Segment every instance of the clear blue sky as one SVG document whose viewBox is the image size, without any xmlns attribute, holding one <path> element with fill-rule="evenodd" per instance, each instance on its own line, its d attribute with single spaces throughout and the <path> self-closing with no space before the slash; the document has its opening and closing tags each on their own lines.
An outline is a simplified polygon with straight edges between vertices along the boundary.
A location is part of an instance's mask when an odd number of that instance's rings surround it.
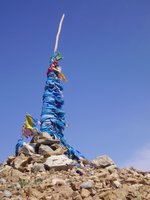
<svg viewBox="0 0 150 200">
<path fill-rule="evenodd" d="M 150 169 L 150 88 L 150 11 L 150 0 L 126 0 L 122 1 L 118 0 L 65 0 L 61 1 L 51 0 L 0 0 L 0 88 L 1 94 L 0 107 L 1 123 L 0 130 L 1 134 L 0 151 L 0 161 L 2 161 L 9 155 L 14 154 L 15 145 L 21 134 L 21 129 L 26 111 L 39 119 L 42 103 L 42 98 L 46 77 L 46 72 L 49 65 L 49 57 L 53 51 L 58 24 L 62 14 L 66 14 L 61 34 L 59 45 L 59 49 L 64 57 L 63 61 L 60 63 L 63 67 L 63 71 L 69 80 L 68 83 L 63 83 L 64 87 L 65 106 L 66 116 L 69 127 L 65 131 L 65 136 L 70 144 L 82 152 L 87 158 L 92 159 L 99 155 L 106 154 L 110 156 L 119 166 L 132 165 L 146 169 Z"/>
</svg>

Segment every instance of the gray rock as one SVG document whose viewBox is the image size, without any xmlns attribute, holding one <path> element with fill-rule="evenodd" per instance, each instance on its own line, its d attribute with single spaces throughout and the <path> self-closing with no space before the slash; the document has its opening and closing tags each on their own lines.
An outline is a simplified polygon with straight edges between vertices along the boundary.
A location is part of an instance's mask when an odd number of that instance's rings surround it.
<svg viewBox="0 0 150 200">
<path fill-rule="evenodd" d="M 47 145 L 42 145 L 44 144 L 40 145 L 38 153 L 41 155 L 45 155 L 43 156 L 47 155 L 50 156 L 51 154 L 50 153 L 54 151 Z"/>
<path fill-rule="evenodd" d="M 44 164 L 40 163 L 34 163 L 34 165 L 32 167 L 32 172 L 41 172 L 45 171 Z"/>
<path fill-rule="evenodd" d="M 91 181 L 86 181 L 88 182 L 83 182 L 80 186 L 80 188 L 83 188 L 88 189 L 93 188 L 93 182 Z"/>
<path fill-rule="evenodd" d="M 10 191 L 6 190 L 3 192 L 3 197 L 11 197 L 12 195 L 12 193 Z"/>
<path fill-rule="evenodd" d="M 101 156 L 100 156 L 93 160 L 92 163 L 98 167 L 100 167 L 104 168 L 109 166 L 114 165 L 116 166 L 113 160 L 109 157 L 105 155 Z"/>
<path fill-rule="evenodd" d="M 54 155 L 49 157 L 48 157 L 45 163 L 45 167 L 46 169 L 50 169 L 54 168 L 59 170 L 63 169 L 61 170 L 65 170 L 71 168 L 72 168 L 73 164 L 75 164 L 75 162 L 71 159 L 70 159 L 65 155 Z"/>
<path fill-rule="evenodd" d="M 0 178 L 0 184 L 5 184 L 6 182 L 7 181 L 3 178 Z"/>
</svg>

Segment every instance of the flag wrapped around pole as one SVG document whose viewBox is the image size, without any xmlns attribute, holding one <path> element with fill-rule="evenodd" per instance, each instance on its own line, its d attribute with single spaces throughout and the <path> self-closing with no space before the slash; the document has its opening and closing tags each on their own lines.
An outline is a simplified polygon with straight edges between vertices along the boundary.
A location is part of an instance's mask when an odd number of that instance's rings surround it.
<svg viewBox="0 0 150 200">
<path fill-rule="evenodd" d="M 47 72 L 47 77 L 44 94 L 43 97 L 43 103 L 41 115 L 41 121 L 40 131 L 43 132 L 47 132 L 54 138 L 60 139 L 60 143 L 67 148 L 67 154 L 70 158 L 74 158 L 79 159 L 84 157 L 80 152 L 76 150 L 71 146 L 67 143 L 63 133 L 66 126 L 65 113 L 62 107 L 64 103 L 63 96 L 63 88 L 61 84 L 61 80 L 67 80 L 65 76 L 61 71 L 61 67 L 59 66 L 59 62 L 62 58 L 62 55 L 57 51 L 58 47 L 58 43 L 61 29 L 64 18 L 64 13 L 61 19 L 56 37 L 55 47 L 54 48 L 54 52 L 51 58 L 50 59 L 50 65 Z"/>
<path fill-rule="evenodd" d="M 66 126 L 65 113 L 62 107 L 64 103 L 63 96 L 63 88 L 61 84 L 61 80 L 62 78 L 58 75 L 62 74 L 60 70 L 59 62 L 62 58 L 61 54 L 58 52 L 54 52 L 53 56 L 50 59 L 50 66 L 48 69 L 47 73 L 47 77 L 43 98 L 43 103 L 41 115 L 41 122 L 40 131 L 43 132 L 48 132 L 55 140 L 55 138 L 60 139 L 60 143 L 68 149 L 67 154 L 70 158 L 74 158 L 79 159 L 84 157 L 80 152 L 76 150 L 67 143 L 65 138 L 63 132 Z"/>
</svg>

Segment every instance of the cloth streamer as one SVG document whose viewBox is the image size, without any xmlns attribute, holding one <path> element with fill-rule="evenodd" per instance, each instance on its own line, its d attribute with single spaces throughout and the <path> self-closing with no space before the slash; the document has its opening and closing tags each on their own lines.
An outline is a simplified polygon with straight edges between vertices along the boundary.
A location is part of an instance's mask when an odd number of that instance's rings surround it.
<svg viewBox="0 0 150 200">
<path fill-rule="evenodd" d="M 60 67 L 58 61 L 62 59 L 62 55 L 58 52 L 54 52 L 54 54 L 50 59 L 50 67 L 48 68 L 47 75 L 47 79 L 43 96 L 43 103 L 40 123 L 41 121 L 40 131 L 43 132 L 47 132 L 55 139 L 60 139 L 60 143 L 68 149 L 67 153 L 68 157 L 73 158 L 80 159 L 85 157 L 80 153 L 80 152 L 76 150 L 67 143 L 65 138 L 63 132 L 66 126 L 65 113 L 62 107 L 64 103 L 63 96 L 63 88 L 61 84 L 61 79 L 65 79 L 67 78 L 62 78 L 62 76 L 60 76 L 61 72 Z"/>
</svg>

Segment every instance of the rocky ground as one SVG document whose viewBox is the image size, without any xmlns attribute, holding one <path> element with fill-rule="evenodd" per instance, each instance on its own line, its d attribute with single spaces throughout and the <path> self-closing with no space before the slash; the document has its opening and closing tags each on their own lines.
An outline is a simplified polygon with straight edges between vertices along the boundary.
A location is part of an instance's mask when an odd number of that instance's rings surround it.
<svg viewBox="0 0 150 200">
<path fill-rule="evenodd" d="M 44 138 L 36 138 L 36 143 L 33 139 L 31 146 L 35 148 L 31 149 L 27 144 L 20 151 L 19 156 L 10 156 L 0 167 L 0 199 L 6 200 L 10 199 L 15 200 L 66 200 L 64 199 L 73 200 L 146 200 L 150 200 L 150 173 L 141 171 L 133 168 L 128 169 L 124 168 L 121 169 L 116 166 L 112 159 L 107 156 L 100 156 L 91 162 L 85 160 L 79 163 L 70 159 L 64 155 L 65 149 L 60 146 L 59 141 L 53 141 L 50 137 L 49 139 L 44 136 Z"/>
</svg>

